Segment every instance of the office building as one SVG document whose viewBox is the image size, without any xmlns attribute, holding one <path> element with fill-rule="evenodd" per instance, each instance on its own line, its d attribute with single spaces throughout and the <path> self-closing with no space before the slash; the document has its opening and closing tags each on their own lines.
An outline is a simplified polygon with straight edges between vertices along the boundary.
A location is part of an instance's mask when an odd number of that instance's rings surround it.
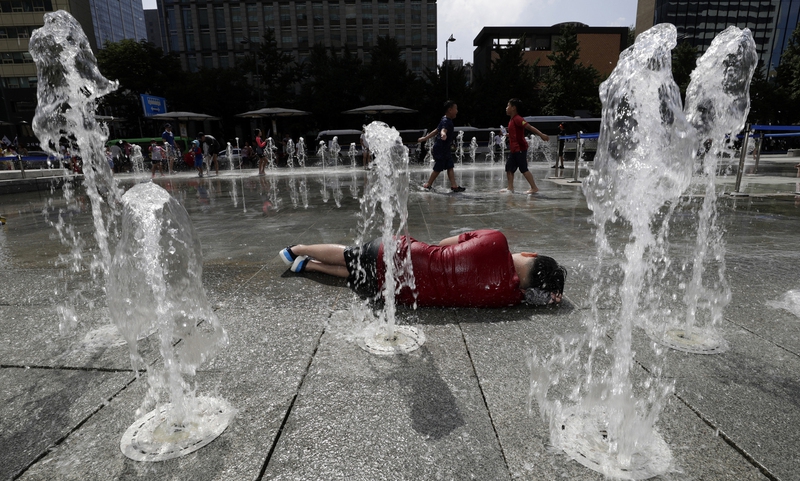
<svg viewBox="0 0 800 481">
<path fill-rule="evenodd" d="M 538 61 L 537 67 L 540 73 L 544 73 L 553 63 L 546 57 L 552 53 L 556 40 L 561 34 L 563 23 L 547 27 L 484 27 L 474 39 L 474 70 L 476 75 L 485 74 L 490 69 L 492 61 L 499 56 L 498 52 L 524 37 L 523 58 L 525 62 L 532 65 Z M 620 52 L 626 47 L 628 31 L 628 27 L 593 27 L 580 23 L 571 23 L 577 36 L 580 49 L 579 62 L 586 66 L 592 66 L 599 71 L 601 75 L 608 75 L 616 65 Z"/>
<path fill-rule="evenodd" d="M 80 23 L 94 52 L 106 41 L 117 41 L 123 38 L 146 38 L 141 0 L 17 0 L 13 1 L 0 1 L 0 55 L 2 59 L 0 66 L 0 93 L 2 100 L 0 107 L 0 120 L 13 124 L 2 129 L 4 133 L 16 129 L 21 136 L 32 137 L 29 125 L 35 112 L 36 104 L 37 71 L 29 52 L 29 38 L 34 30 L 44 25 L 43 17 L 46 13 L 61 10 L 68 12 Z"/>
<path fill-rule="evenodd" d="M 225 2 L 205 0 L 158 0 L 157 6 L 162 24 L 166 52 L 178 54 L 184 69 L 194 71 L 201 67 L 212 68 L 229 68 L 235 66 L 237 58 L 242 58 L 262 41 L 266 30 L 273 30 L 278 49 L 291 55 L 300 64 L 308 57 L 312 45 L 319 44 L 338 52 L 345 46 L 364 62 L 370 62 L 370 51 L 380 36 L 394 37 L 410 70 L 420 75 L 426 67 L 434 70 L 437 64 L 436 0 L 336 0 Z"/>
<path fill-rule="evenodd" d="M 697 48 L 700 54 L 704 53 L 715 36 L 729 26 L 733 25 L 742 28 L 748 28 L 752 31 L 759 57 L 766 69 L 767 75 L 773 75 L 780 62 L 780 56 L 786 48 L 800 17 L 800 2 L 788 0 L 746 1 L 639 0 L 637 7 L 637 19 L 636 30 L 637 34 L 659 23 L 670 23 L 676 25 L 679 43 L 687 41 Z"/>
</svg>

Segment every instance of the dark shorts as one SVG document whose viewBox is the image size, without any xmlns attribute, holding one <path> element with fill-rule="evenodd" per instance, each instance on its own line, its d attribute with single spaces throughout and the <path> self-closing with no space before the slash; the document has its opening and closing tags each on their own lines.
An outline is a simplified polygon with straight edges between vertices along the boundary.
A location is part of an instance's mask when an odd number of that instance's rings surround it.
<svg viewBox="0 0 800 481">
<path fill-rule="evenodd" d="M 347 284 L 352 289 L 361 297 L 376 298 L 379 293 L 379 289 L 377 275 L 377 265 L 381 239 L 375 239 L 360 246 L 351 246 L 344 249 L 344 256 L 348 273 Z"/>
<path fill-rule="evenodd" d="M 203 157 L 201 156 L 195 156 L 195 159 L 194 164 L 195 168 L 199 168 L 202 167 L 203 163 Z"/>
<path fill-rule="evenodd" d="M 446 157 L 438 158 L 434 156 L 435 163 L 434 161 L 433 171 L 437 172 L 441 172 L 450 169 L 454 168 L 454 163 L 451 155 L 447 155 Z"/>
<path fill-rule="evenodd" d="M 528 172 L 527 159 L 527 151 L 510 153 L 505 166 L 505 171 L 509 173 L 514 173 L 518 168 L 521 174 Z"/>
</svg>

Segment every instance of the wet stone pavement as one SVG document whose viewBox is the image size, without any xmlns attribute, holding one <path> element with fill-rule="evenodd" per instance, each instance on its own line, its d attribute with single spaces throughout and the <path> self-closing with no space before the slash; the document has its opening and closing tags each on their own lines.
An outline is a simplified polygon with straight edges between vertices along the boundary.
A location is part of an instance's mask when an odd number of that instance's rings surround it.
<svg viewBox="0 0 800 481">
<path fill-rule="evenodd" d="M 276 254 L 283 246 L 299 243 L 352 243 L 357 234 L 358 214 L 367 176 L 363 170 L 271 172 L 260 178 L 255 171 L 237 171 L 200 179 L 187 173 L 155 179 L 185 206 L 203 245 L 205 290 L 230 338 L 230 344 L 197 371 L 197 393 L 225 398 L 239 411 L 225 432 L 208 446 L 178 459 L 152 463 L 131 461 L 120 452 L 120 437 L 134 421 L 148 384 L 131 370 L 126 346 L 114 342 L 102 291 L 83 274 L 70 274 L 57 260 L 65 251 L 41 212 L 50 196 L 41 192 L 0 196 L 0 212 L 7 218 L 0 239 L 0 479 L 387 480 L 604 479 L 552 447 L 536 405 L 527 412 L 530 374 L 525 362 L 533 348 L 541 355 L 556 350 L 555 337 L 583 332 L 596 249 L 586 201 L 569 168 L 559 172 L 563 179 L 545 179 L 556 171 L 539 162 L 531 167 L 541 191 L 539 195 L 499 194 L 506 180 L 501 165 L 456 166 L 457 179 L 467 192 L 452 195 L 441 177 L 433 193 L 419 189 L 429 170 L 414 166 L 408 208 L 410 233 L 419 240 L 433 242 L 471 229 L 494 228 L 504 231 L 512 251 L 533 250 L 556 258 L 569 269 L 564 302 L 559 308 L 451 309 L 398 309 L 398 323 L 421 327 L 428 341 L 410 355 L 383 357 L 368 354 L 353 340 L 359 325 L 348 314 L 356 298 L 340 280 L 289 273 Z M 725 354 L 705 356 L 666 350 L 662 359 L 653 354 L 653 343 L 640 328 L 634 331 L 635 379 L 644 380 L 657 364 L 676 383 L 656 426 L 673 453 L 672 471 L 654 479 L 669 480 L 800 479 L 800 401 L 800 318 L 771 304 L 789 291 L 800 289 L 800 200 L 795 198 L 794 170 L 779 166 L 763 175 L 746 177 L 745 189 L 752 197 L 721 197 L 718 203 L 727 249 L 727 272 L 733 295 L 719 330 L 732 347 Z M 56 307 L 80 286 L 87 301 L 76 308 L 77 326 L 60 330 Z M 140 341 L 140 351 L 149 366 L 160 363 L 157 335 Z M 87 201 L 71 217 L 87 242 L 92 243 Z M 694 245 L 690 235 L 675 228 L 673 246 L 678 257 Z M 608 233 L 614 242 L 627 242 L 627 232 L 619 226 Z M 606 299 L 600 310 L 613 314 L 619 301 Z M 731 190 L 731 178 L 720 178 L 720 190 Z M 122 175 L 121 186 L 129 188 L 135 179 Z M 528 189 L 518 174 L 517 191 Z"/>
</svg>

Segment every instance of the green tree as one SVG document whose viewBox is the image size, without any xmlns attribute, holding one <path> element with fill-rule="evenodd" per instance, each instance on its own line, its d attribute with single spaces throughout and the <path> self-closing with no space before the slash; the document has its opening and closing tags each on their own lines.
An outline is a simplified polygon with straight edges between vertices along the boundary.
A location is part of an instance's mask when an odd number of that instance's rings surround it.
<svg viewBox="0 0 800 481">
<path fill-rule="evenodd" d="M 396 39 L 386 36 L 382 36 L 377 39 L 375 46 L 371 50 L 371 57 L 366 72 L 366 82 L 363 101 L 367 104 L 387 104 L 408 107 L 412 102 L 414 93 L 420 91 L 417 78 L 408 68 Z"/>
<path fill-rule="evenodd" d="M 800 113 L 798 113 L 798 106 L 800 106 L 800 26 L 794 30 L 787 47 L 782 54 L 780 64 L 777 69 L 777 78 L 776 78 L 779 95 L 785 99 L 785 103 L 781 107 L 778 114 L 780 123 L 797 123 L 800 119 Z"/>
<path fill-rule="evenodd" d="M 549 115 L 573 115 L 576 110 L 587 110 L 595 114 L 599 114 L 600 108 L 599 93 L 600 73 L 592 66 L 585 66 L 579 62 L 580 48 L 574 26 L 567 25 L 562 28 L 560 36 L 555 40 L 553 51 L 547 58 L 553 63 L 545 75 L 542 93 L 544 101 L 543 111 Z"/>
<path fill-rule="evenodd" d="M 295 62 L 291 54 L 278 49 L 275 33 L 272 29 L 267 29 L 261 41 L 256 47 L 256 55 L 247 55 L 236 67 L 254 77 L 255 86 L 250 89 L 252 93 L 251 106 L 255 108 L 262 107 L 256 105 L 259 98 L 264 105 L 272 107 L 286 107 L 293 104 L 294 96 L 294 86 L 301 80 L 302 70 Z"/>
<path fill-rule="evenodd" d="M 698 56 L 696 49 L 689 41 L 685 40 L 672 51 L 672 70 L 673 78 L 680 89 L 682 99 L 685 99 L 686 90 L 691 80 L 691 72 L 695 69 Z"/>
<path fill-rule="evenodd" d="M 439 119 L 443 114 L 443 102 L 448 99 L 456 102 L 459 110 L 458 117 L 456 121 L 457 125 L 469 125 L 475 123 L 476 108 L 473 100 L 472 89 L 468 84 L 466 70 L 462 67 L 443 63 L 434 70 L 426 69 L 423 74 L 424 88 L 419 99 L 415 103 L 411 102 L 409 106 L 418 110 L 421 124 L 427 126 L 435 120 Z"/>
<path fill-rule="evenodd" d="M 519 98 L 525 106 L 523 116 L 538 113 L 539 107 L 537 87 L 539 83 L 539 79 L 536 73 L 536 65 L 530 65 L 525 62 L 523 55 L 524 38 L 515 42 L 511 42 L 497 51 L 498 57 L 494 59 L 488 72 L 484 75 L 478 75 L 475 83 L 474 102 L 477 107 L 476 123 L 480 125 L 505 125 L 509 121 L 505 113 L 505 107 L 510 98 Z"/>
<path fill-rule="evenodd" d="M 330 52 L 321 43 L 312 47 L 308 61 L 304 65 L 303 79 L 299 107 L 314 113 L 313 119 L 320 130 L 330 129 L 338 127 L 348 120 L 357 126 L 361 119 L 347 118 L 341 114 L 342 111 L 361 106 L 361 93 L 364 89 L 364 68 L 361 61 L 345 47 L 340 55 Z"/>
<path fill-rule="evenodd" d="M 770 82 L 766 76 L 763 62 L 759 61 L 758 67 L 754 73 L 750 86 L 750 97 L 751 107 L 748 120 L 751 124 L 778 124 L 783 123 L 782 116 L 782 110 L 787 110 L 781 107 L 789 102 L 784 96 L 784 93 L 780 90 L 775 82 Z"/>
<path fill-rule="evenodd" d="M 137 125 L 137 119 L 144 117 L 139 94 L 147 94 L 165 97 L 169 108 L 173 110 L 175 100 L 181 96 L 181 89 L 186 80 L 186 73 L 182 71 L 179 60 L 175 56 L 165 55 L 161 49 L 149 42 L 126 39 L 119 42 L 108 42 L 97 54 L 98 68 L 106 78 L 120 81 L 118 90 L 104 97 L 101 102 L 100 111 L 108 114 L 127 119 L 131 125 Z"/>
</svg>

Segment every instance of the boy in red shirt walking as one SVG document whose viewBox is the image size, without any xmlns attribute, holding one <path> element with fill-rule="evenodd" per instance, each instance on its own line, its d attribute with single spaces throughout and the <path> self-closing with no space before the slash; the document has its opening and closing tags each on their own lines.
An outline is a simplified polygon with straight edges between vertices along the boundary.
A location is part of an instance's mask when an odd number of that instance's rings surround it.
<svg viewBox="0 0 800 481">
<path fill-rule="evenodd" d="M 526 129 L 538 136 L 545 142 L 549 141 L 549 137 L 528 123 L 519 115 L 518 111 L 522 105 L 521 99 L 513 98 L 509 100 L 506 109 L 506 113 L 511 117 L 508 127 L 508 135 L 510 152 L 505 168 L 508 184 L 508 188 L 500 190 L 503 192 L 513 192 L 514 188 L 513 184 L 515 172 L 518 168 L 531 187 L 525 194 L 534 194 L 539 190 L 535 183 L 534 179 L 527 166 L 527 155 L 528 145 L 524 135 Z"/>
</svg>

